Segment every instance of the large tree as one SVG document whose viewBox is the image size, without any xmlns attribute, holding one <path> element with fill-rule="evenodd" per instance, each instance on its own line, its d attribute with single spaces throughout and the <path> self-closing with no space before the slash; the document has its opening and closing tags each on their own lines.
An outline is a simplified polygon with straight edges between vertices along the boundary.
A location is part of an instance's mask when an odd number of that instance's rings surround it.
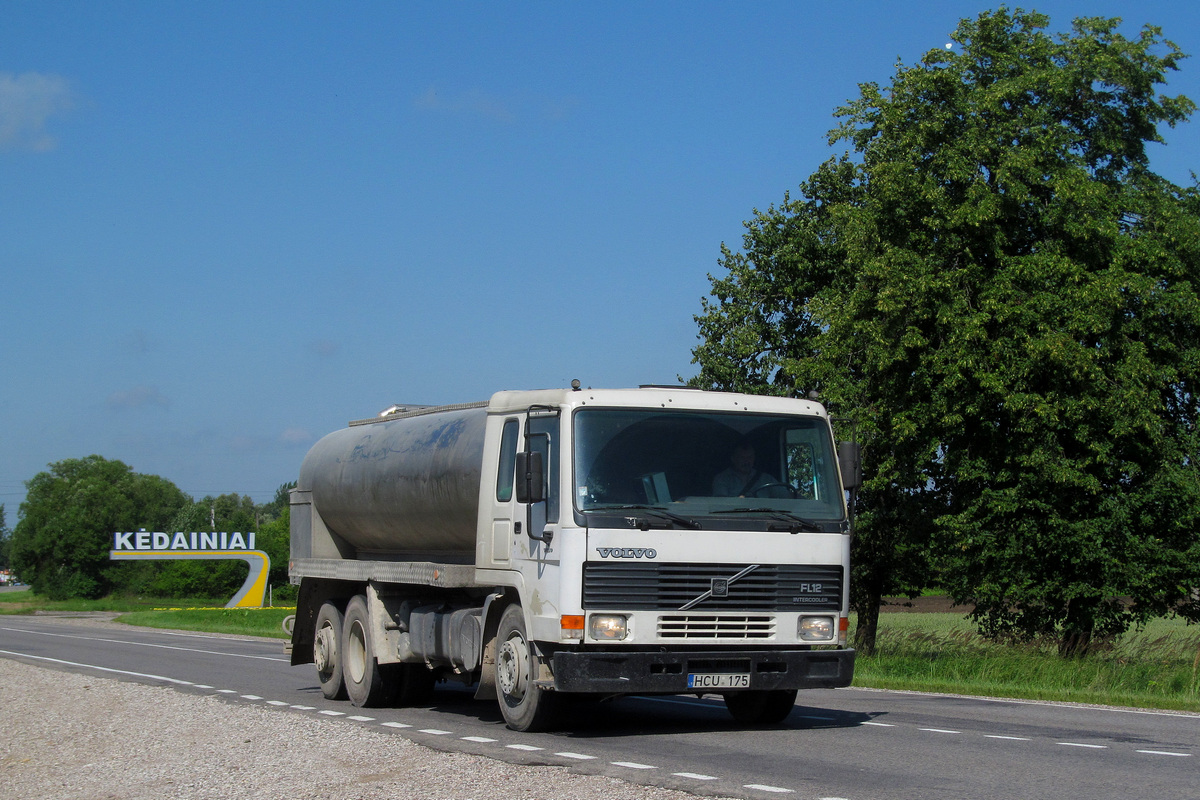
<svg viewBox="0 0 1200 800">
<path fill-rule="evenodd" d="M 80 459 L 69 459 L 50 464 L 48 469 L 26 482 L 27 495 L 20 507 L 21 517 L 12 534 L 11 559 L 15 572 L 37 592 L 55 599 L 102 596 L 112 589 L 121 566 L 109 561 L 114 531 L 161 530 L 190 499 L 171 482 L 156 475 L 137 474 L 125 463 L 95 455 Z"/>
<path fill-rule="evenodd" d="M 1151 616 L 1173 612 L 1200 619 L 1193 587 L 1200 585 L 1200 473 L 1194 461 L 1200 449 L 1200 191 L 1171 184 L 1149 169 L 1146 146 L 1195 110 L 1192 101 L 1158 92 L 1184 55 L 1154 27 L 1126 39 L 1115 19 L 1078 19 L 1069 34 L 1049 36 L 1046 16 L 1002 9 L 959 24 L 953 50 L 931 50 L 918 65 L 899 66 L 889 87 L 863 84 L 860 96 L 842 109 L 830 142 L 847 141 L 853 151 L 822 165 L 793 197 L 750 220 L 742 252 L 722 251 L 725 269 L 698 319 L 703 343 L 694 351 L 702 385 L 781 393 L 818 388 L 833 407 L 859 416 L 867 474 L 854 553 L 856 608 L 872 624 L 861 644 L 871 650 L 880 593 L 918 589 L 932 568 L 957 602 L 968 605 L 985 634 L 1056 635 L 1063 655 L 1085 653 L 1094 635 L 1119 632 Z"/>
</svg>

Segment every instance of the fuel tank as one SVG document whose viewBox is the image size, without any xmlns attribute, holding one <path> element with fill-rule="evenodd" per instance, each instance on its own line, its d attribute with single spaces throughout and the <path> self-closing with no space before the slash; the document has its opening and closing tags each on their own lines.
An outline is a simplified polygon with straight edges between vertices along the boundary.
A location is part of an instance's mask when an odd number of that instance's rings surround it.
<svg viewBox="0 0 1200 800">
<path fill-rule="evenodd" d="M 354 423 L 319 440 L 303 459 L 297 488 L 311 491 L 313 508 L 331 532 L 356 549 L 359 558 L 397 556 L 406 552 L 463 552 L 474 555 L 481 467 L 483 458 L 486 403 L 421 410 L 393 415 L 378 421 Z"/>
</svg>

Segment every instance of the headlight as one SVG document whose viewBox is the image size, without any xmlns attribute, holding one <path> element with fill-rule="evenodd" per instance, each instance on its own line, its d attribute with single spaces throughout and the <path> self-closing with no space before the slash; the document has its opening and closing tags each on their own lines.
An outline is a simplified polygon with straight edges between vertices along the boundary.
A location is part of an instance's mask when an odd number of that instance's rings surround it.
<svg viewBox="0 0 1200 800">
<path fill-rule="evenodd" d="M 803 641 L 829 641 L 834 638 L 836 629 L 834 617 L 820 616 L 816 617 L 801 617 L 798 626 L 798 638 Z"/>
<path fill-rule="evenodd" d="M 589 633 L 592 639 L 604 641 L 620 641 L 625 639 L 627 635 L 627 618 L 622 615 L 592 615 L 590 619 Z"/>
</svg>

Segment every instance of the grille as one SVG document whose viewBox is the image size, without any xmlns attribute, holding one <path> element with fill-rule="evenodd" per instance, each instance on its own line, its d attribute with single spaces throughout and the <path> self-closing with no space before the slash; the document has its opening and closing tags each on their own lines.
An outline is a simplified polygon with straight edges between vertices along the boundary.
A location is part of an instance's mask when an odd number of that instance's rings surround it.
<svg viewBox="0 0 1200 800">
<path fill-rule="evenodd" d="M 664 615 L 659 617 L 658 626 L 658 636 L 662 639 L 687 639 L 691 640 L 714 639 L 770 639 L 774 637 L 776 628 L 774 616 L 768 615 L 740 615 L 728 616 L 698 615 Z"/>
<path fill-rule="evenodd" d="M 583 589 L 583 607 L 588 608 L 677 611 L 745 569 L 747 565 L 595 562 L 584 564 Z M 727 584 L 727 595 L 707 598 L 689 607 L 688 611 L 760 611 L 839 610 L 842 592 L 843 572 L 839 566 L 781 565 L 761 565 L 734 582 Z"/>
</svg>

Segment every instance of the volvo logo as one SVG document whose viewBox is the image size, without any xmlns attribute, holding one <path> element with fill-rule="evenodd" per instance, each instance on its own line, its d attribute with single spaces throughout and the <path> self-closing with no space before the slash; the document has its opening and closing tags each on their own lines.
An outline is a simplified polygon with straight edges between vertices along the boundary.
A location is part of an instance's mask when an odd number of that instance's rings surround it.
<svg viewBox="0 0 1200 800">
<path fill-rule="evenodd" d="M 652 548 L 597 548 L 597 552 L 601 558 L 642 558 L 653 559 L 657 557 L 657 551 Z"/>
</svg>

